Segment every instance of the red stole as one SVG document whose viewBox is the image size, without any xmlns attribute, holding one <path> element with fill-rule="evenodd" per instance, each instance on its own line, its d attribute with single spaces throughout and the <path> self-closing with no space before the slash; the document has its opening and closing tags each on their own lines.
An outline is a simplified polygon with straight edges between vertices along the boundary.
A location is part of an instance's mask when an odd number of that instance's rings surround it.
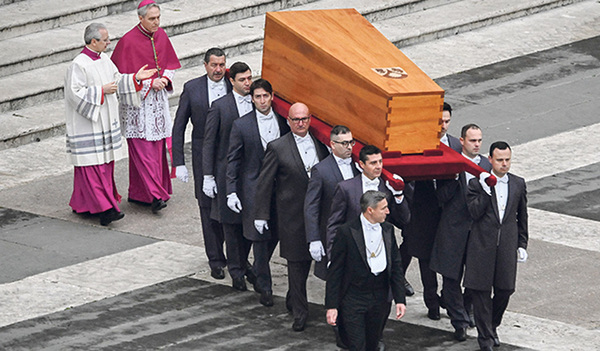
<svg viewBox="0 0 600 351">
<path fill-rule="evenodd" d="M 117 44 L 112 54 L 111 58 L 121 73 L 135 73 L 143 66 L 148 64 L 147 69 L 157 68 L 160 71 L 152 77 L 155 78 L 163 75 L 165 70 L 174 70 L 180 68 L 181 66 L 174 49 L 165 31 L 161 27 L 152 35 L 139 24 L 123 36 Z"/>
</svg>

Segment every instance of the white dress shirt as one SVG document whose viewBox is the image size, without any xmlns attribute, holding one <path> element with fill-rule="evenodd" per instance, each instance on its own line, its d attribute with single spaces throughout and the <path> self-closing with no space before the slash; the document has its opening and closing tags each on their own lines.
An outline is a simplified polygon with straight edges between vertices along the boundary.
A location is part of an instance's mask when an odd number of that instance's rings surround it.
<svg viewBox="0 0 600 351">
<path fill-rule="evenodd" d="M 241 117 L 252 111 L 253 107 L 251 97 L 249 94 L 244 96 L 242 96 L 236 92 L 234 90 L 233 93 L 235 99 L 239 117 Z"/>
<path fill-rule="evenodd" d="M 380 223 L 372 224 L 361 213 L 360 217 L 365 243 L 367 262 L 373 274 L 377 275 L 385 270 L 387 265 L 385 246 Z"/>
<path fill-rule="evenodd" d="M 503 218 L 506 208 L 508 197 L 508 181 L 509 179 L 507 173 L 501 178 L 497 178 L 497 183 L 495 187 L 495 192 L 498 208 L 499 213 L 500 223 L 502 223 Z"/>
<path fill-rule="evenodd" d="M 363 194 L 367 191 L 372 190 L 379 191 L 379 185 L 380 181 L 379 177 L 375 178 L 376 179 L 371 180 L 364 175 L 364 172 L 361 176 L 362 184 Z"/>
<path fill-rule="evenodd" d="M 226 84 L 224 79 L 222 79 L 218 82 L 215 82 L 211 80 L 211 79 L 207 77 L 208 86 L 208 90 L 209 106 L 210 107 L 214 101 L 223 96 L 227 94 L 226 88 Z"/>
<path fill-rule="evenodd" d="M 257 110 L 256 115 L 260 137 L 263 149 L 266 149 L 267 144 L 272 141 L 280 137 L 280 133 L 279 126 L 275 117 L 275 112 L 271 109 L 269 113 L 266 116 Z"/>
<path fill-rule="evenodd" d="M 303 137 L 293 134 L 297 147 L 308 175 L 310 178 L 310 172 L 313 166 L 317 164 L 319 161 L 314 143 L 309 132 Z"/>
<path fill-rule="evenodd" d="M 464 157 L 476 164 L 479 165 L 479 163 L 481 159 L 480 155 L 477 155 L 473 158 L 471 158 L 463 153 L 461 153 Z M 469 181 L 475 177 L 471 174 L 467 172 L 465 172 L 465 178 L 467 186 L 468 186 Z"/>
<path fill-rule="evenodd" d="M 440 139 L 440 142 L 446 145 L 447 146 L 449 146 L 449 142 L 447 133 L 445 133 L 444 136 L 443 135 Z"/>
<path fill-rule="evenodd" d="M 351 157 L 344 159 L 337 157 L 334 153 L 333 156 L 336 162 L 344 180 L 346 180 L 354 177 L 353 171 L 352 170 L 352 159 Z"/>
</svg>

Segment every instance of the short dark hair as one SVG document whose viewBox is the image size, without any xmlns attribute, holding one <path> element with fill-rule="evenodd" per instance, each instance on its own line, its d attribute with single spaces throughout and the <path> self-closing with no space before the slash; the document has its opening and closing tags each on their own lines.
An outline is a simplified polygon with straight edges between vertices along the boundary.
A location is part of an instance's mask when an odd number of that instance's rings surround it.
<svg viewBox="0 0 600 351">
<path fill-rule="evenodd" d="M 447 111 L 451 114 L 449 115 L 452 116 L 452 108 L 450 104 L 446 102 L 444 102 L 443 105 L 443 111 Z"/>
<path fill-rule="evenodd" d="M 235 78 L 237 74 L 246 72 L 246 71 L 250 70 L 250 68 L 246 63 L 242 62 L 236 62 L 230 67 L 229 71 L 231 79 L 235 79 Z"/>
<path fill-rule="evenodd" d="M 466 136 L 466 134 L 469 129 L 473 129 L 480 130 L 480 128 L 478 125 L 471 123 L 462 127 L 461 132 L 461 138 L 463 138 L 463 140 Z"/>
<path fill-rule="evenodd" d="M 334 135 L 335 136 L 336 136 L 340 134 L 346 134 L 351 132 L 349 128 L 347 126 L 341 125 L 335 125 L 331 130 L 330 135 L 330 139 L 332 139 Z"/>
<path fill-rule="evenodd" d="M 489 155 L 492 157 L 493 157 L 493 152 L 495 149 L 504 150 L 508 149 L 512 151 L 511 148 L 507 142 L 503 141 L 496 141 L 490 145 Z"/>
<path fill-rule="evenodd" d="M 364 164 L 367 160 L 369 155 L 380 154 L 381 154 L 381 150 L 377 147 L 373 145 L 366 145 L 360 150 L 359 155 L 359 160 L 363 162 Z"/>
<path fill-rule="evenodd" d="M 207 63 L 210 61 L 210 57 L 213 56 L 219 57 L 224 56 L 225 56 L 225 52 L 221 49 L 216 47 L 212 47 L 214 48 L 211 48 L 207 51 L 206 52 L 204 56 L 204 62 Z"/>
<path fill-rule="evenodd" d="M 251 84 L 250 91 L 250 95 L 253 96 L 255 90 L 261 88 L 263 89 L 267 92 L 272 95 L 273 91 L 272 86 L 269 81 L 266 80 L 261 78 L 255 81 Z"/>
<path fill-rule="evenodd" d="M 365 213 L 369 207 L 374 209 L 377 205 L 377 204 L 386 198 L 386 194 L 382 192 L 373 190 L 366 191 L 361 197 L 360 200 L 361 213 Z"/>
</svg>

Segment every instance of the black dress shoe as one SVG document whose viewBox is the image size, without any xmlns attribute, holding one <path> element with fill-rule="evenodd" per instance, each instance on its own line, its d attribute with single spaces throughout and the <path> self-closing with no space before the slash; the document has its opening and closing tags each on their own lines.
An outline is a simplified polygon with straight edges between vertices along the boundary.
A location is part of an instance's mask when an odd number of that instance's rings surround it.
<svg viewBox="0 0 600 351">
<path fill-rule="evenodd" d="M 293 323 L 292 328 L 293 330 L 299 332 L 299 331 L 303 331 L 305 328 L 306 321 L 306 317 L 301 317 L 299 318 L 295 318 Z"/>
<path fill-rule="evenodd" d="M 115 221 L 122 219 L 125 216 L 124 213 L 116 211 L 114 208 L 112 208 L 108 210 L 101 213 L 100 214 L 100 223 L 102 226 L 106 226 L 112 222 Z"/>
<path fill-rule="evenodd" d="M 232 287 L 237 290 L 242 291 L 247 291 L 247 288 L 246 283 L 243 277 L 239 278 L 234 278 L 232 283 Z"/>
<path fill-rule="evenodd" d="M 441 318 L 439 308 L 437 309 L 429 309 L 427 315 L 429 319 L 434 320 L 440 320 Z"/>
<path fill-rule="evenodd" d="M 272 292 L 268 291 L 263 291 L 261 294 L 259 301 L 260 303 L 261 304 L 265 306 L 270 307 L 274 305 Z"/>
<path fill-rule="evenodd" d="M 132 199 L 128 197 L 127 201 L 131 203 L 133 203 L 144 206 L 151 206 L 151 203 L 149 203 L 133 199 Z"/>
<path fill-rule="evenodd" d="M 456 328 L 454 334 L 454 339 L 461 342 L 466 340 L 467 337 L 466 328 Z"/>
<path fill-rule="evenodd" d="M 224 269 L 223 267 L 215 267 L 217 268 L 211 269 L 211 277 L 213 277 L 215 279 L 221 280 L 225 278 L 225 274 Z"/>
<path fill-rule="evenodd" d="M 416 293 L 415 292 L 413 288 L 410 283 L 406 280 L 405 281 L 405 292 L 406 296 L 412 296 Z"/>
<path fill-rule="evenodd" d="M 500 341 L 497 332 L 496 328 L 494 328 L 493 331 L 492 340 L 493 338 L 493 346 L 495 347 L 499 347 L 500 345 Z"/>
<path fill-rule="evenodd" d="M 151 207 L 153 213 L 157 213 L 164 208 L 167 207 L 167 206 L 166 202 L 161 199 L 154 198 L 156 199 L 153 199 Z"/>
</svg>

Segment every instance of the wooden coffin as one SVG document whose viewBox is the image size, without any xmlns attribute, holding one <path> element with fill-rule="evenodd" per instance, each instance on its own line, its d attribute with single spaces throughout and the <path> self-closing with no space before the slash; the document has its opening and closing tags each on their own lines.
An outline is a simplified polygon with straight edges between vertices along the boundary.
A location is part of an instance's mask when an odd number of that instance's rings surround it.
<svg viewBox="0 0 600 351">
<path fill-rule="evenodd" d="M 373 144 L 386 151 L 400 151 L 404 154 L 421 153 L 425 150 L 438 149 L 444 91 L 358 12 L 354 9 L 268 12 L 266 16 L 262 71 L 262 77 L 271 82 L 277 95 L 291 103 L 302 102 L 308 105 L 312 114 L 331 125 L 344 124 L 351 128 L 354 137 L 366 143 Z"/>
</svg>

